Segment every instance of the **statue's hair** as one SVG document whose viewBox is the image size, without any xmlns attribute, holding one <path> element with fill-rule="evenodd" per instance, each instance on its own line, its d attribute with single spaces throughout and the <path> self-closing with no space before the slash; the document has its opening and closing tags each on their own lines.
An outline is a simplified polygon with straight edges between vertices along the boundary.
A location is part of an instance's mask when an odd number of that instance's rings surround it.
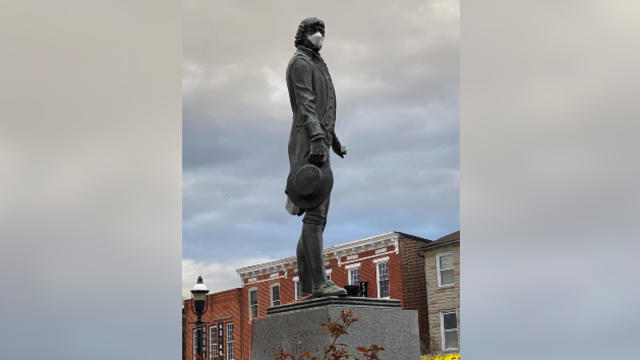
<svg viewBox="0 0 640 360">
<path fill-rule="evenodd" d="M 306 38 L 309 31 L 315 28 L 319 28 L 319 29 L 324 36 L 324 28 L 325 26 L 323 21 L 315 17 L 309 17 L 302 20 L 299 25 L 297 31 L 294 44 L 296 47 L 302 44 Z"/>
</svg>

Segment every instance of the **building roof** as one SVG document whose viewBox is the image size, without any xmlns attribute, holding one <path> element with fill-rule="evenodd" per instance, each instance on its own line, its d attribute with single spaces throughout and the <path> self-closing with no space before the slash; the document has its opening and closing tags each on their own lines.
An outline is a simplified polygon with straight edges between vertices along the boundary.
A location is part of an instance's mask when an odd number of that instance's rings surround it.
<svg viewBox="0 0 640 360">
<path fill-rule="evenodd" d="M 414 240 L 423 242 L 428 243 L 432 242 L 432 240 L 424 238 L 406 233 L 396 231 L 393 232 L 401 235 L 404 237 Z"/>
<path fill-rule="evenodd" d="M 434 241 L 432 241 L 424 245 L 420 248 L 420 252 L 422 252 L 433 249 L 439 247 L 457 243 L 461 242 L 460 241 L 460 231 L 458 231 L 451 233 L 440 238 Z"/>
</svg>

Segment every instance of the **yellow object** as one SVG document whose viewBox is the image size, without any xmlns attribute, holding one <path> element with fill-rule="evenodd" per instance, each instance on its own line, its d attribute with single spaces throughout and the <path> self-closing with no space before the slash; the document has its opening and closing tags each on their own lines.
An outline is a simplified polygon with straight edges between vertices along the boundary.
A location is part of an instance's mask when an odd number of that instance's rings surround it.
<svg viewBox="0 0 640 360">
<path fill-rule="evenodd" d="M 458 353 L 456 354 L 449 354 L 437 355 L 421 356 L 421 360 L 460 360 L 460 354 Z"/>
</svg>

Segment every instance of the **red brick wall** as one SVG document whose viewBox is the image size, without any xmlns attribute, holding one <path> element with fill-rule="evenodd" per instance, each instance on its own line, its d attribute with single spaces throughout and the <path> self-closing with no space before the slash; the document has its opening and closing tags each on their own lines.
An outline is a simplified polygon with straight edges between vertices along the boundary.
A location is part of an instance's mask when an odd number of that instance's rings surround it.
<svg viewBox="0 0 640 360">
<path fill-rule="evenodd" d="M 402 274 L 404 286 L 403 289 L 403 298 L 404 300 L 403 309 L 410 310 L 416 310 L 418 313 L 418 317 L 421 347 L 421 353 L 425 354 L 429 353 L 429 334 L 427 288 L 426 288 L 424 257 L 418 254 L 418 250 L 426 243 L 408 238 L 401 238 L 399 244 L 402 266 Z"/>
<path fill-rule="evenodd" d="M 244 340 L 241 351 L 241 358 L 239 353 L 235 360 L 250 360 L 251 338 L 252 334 L 251 329 L 251 322 L 249 319 L 249 292 L 256 288 L 258 292 L 258 317 L 265 317 L 267 308 L 271 306 L 271 285 L 276 284 L 280 284 L 280 303 L 285 304 L 293 300 L 294 296 L 294 283 L 292 278 L 296 275 L 292 269 L 287 271 L 287 278 L 284 278 L 285 272 L 283 271 L 273 272 L 278 274 L 279 278 L 272 279 L 269 274 L 258 276 L 254 282 L 244 281 L 244 287 L 240 289 L 242 293 L 243 303 L 241 311 L 245 320 L 243 327 L 242 335 Z"/>
<path fill-rule="evenodd" d="M 271 306 L 271 285 L 276 283 L 280 285 L 280 303 L 284 304 L 292 300 L 294 295 L 294 284 L 291 277 L 294 276 L 288 274 L 288 278 L 283 278 L 285 271 L 279 271 L 278 274 L 281 278 L 271 279 L 269 275 L 263 275 L 257 278 L 256 282 L 251 283 L 246 281 L 244 287 L 241 289 L 243 298 L 243 306 L 241 310 L 244 315 L 245 323 L 243 327 L 243 337 L 245 340 L 242 347 L 242 357 L 236 357 L 236 360 L 244 360 L 250 358 L 251 340 L 251 322 L 249 318 L 249 292 L 256 288 L 258 292 L 258 317 L 262 317 L 266 316 L 266 309 Z"/>
<path fill-rule="evenodd" d="M 182 360 L 186 360 L 187 359 L 186 344 L 186 320 L 185 311 L 183 307 L 182 312 Z"/>
<path fill-rule="evenodd" d="M 383 254 L 376 256 L 375 249 L 358 253 L 358 259 L 348 261 L 346 256 L 341 257 L 341 264 L 338 268 L 337 260 L 332 259 L 328 268 L 332 269 L 331 279 L 340 287 L 348 284 L 348 270 L 344 267 L 355 263 L 360 263 L 359 271 L 360 281 L 364 281 L 368 282 L 368 297 L 374 298 L 378 298 L 377 287 L 377 280 L 376 265 L 373 261 L 378 258 L 389 257 L 388 265 L 389 273 L 389 282 L 390 298 L 403 301 L 402 290 L 403 282 L 401 274 L 401 263 L 400 256 L 394 252 Z M 395 246 L 386 246 L 387 251 L 391 251 L 395 250 Z"/>
<path fill-rule="evenodd" d="M 369 282 L 369 297 L 377 297 L 376 274 L 376 267 L 373 261 L 374 259 L 389 256 L 390 297 L 394 299 L 403 300 L 403 293 L 402 289 L 403 281 L 401 273 L 402 269 L 402 262 L 399 255 L 394 252 L 387 254 L 376 256 L 374 250 L 360 252 L 358 259 L 349 261 L 347 265 L 360 262 L 360 281 L 365 281 Z M 293 279 L 297 274 L 297 269 L 289 269 L 287 272 L 287 278 L 270 279 L 268 274 L 257 277 L 255 282 L 250 282 L 245 280 L 243 289 L 248 303 L 248 289 L 253 288 L 258 288 L 259 305 L 258 316 L 266 315 L 266 309 L 270 304 L 270 285 L 279 281 L 281 288 L 281 303 L 284 304 L 294 300 L 294 284 Z M 326 268 L 331 270 L 331 279 L 339 286 L 343 286 L 348 284 L 348 272 L 345 267 L 346 256 L 341 256 L 342 265 L 338 266 L 338 261 L 334 258 L 328 259 L 329 263 Z M 386 251 L 391 251 L 395 250 L 394 246 L 388 246 Z M 284 272 L 280 271 L 278 276 L 284 276 Z"/>
</svg>

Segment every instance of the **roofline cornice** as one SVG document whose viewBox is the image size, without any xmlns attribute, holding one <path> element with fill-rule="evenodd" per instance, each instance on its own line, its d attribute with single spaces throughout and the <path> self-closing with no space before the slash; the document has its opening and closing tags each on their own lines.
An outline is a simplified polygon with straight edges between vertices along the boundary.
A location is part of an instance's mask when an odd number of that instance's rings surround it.
<svg viewBox="0 0 640 360">
<path fill-rule="evenodd" d="M 379 248 L 393 244 L 397 245 L 398 240 L 401 234 L 395 231 L 366 238 L 343 244 L 333 246 L 323 249 L 323 255 L 326 260 L 332 258 L 339 258 L 343 256 Z M 236 269 L 236 273 L 243 279 L 251 277 L 273 273 L 277 271 L 285 271 L 290 268 L 295 268 L 297 265 L 297 260 L 295 256 L 282 259 L 244 267 Z"/>
</svg>

